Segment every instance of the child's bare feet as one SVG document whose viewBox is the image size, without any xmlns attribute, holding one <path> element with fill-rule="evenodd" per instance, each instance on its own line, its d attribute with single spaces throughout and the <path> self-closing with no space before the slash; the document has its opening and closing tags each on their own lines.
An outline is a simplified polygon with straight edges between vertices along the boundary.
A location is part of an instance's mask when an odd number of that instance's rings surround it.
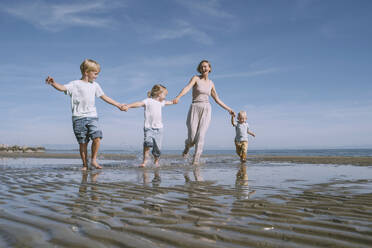
<svg viewBox="0 0 372 248">
<path fill-rule="evenodd" d="M 155 167 L 159 167 L 159 158 L 155 158 L 154 161 L 154 163 Z"/>
<path fill-rule="evenodd" d="M 102 168 L 96 161 L 92 161 L 91 164 L 95 169 L 102 169 Z"/>
<path fill-rule="evenodd" d="M 138 167 L 139 167 L 143 168 L 146 167 L 146 162 L 141 163 Z"/>
</svg>

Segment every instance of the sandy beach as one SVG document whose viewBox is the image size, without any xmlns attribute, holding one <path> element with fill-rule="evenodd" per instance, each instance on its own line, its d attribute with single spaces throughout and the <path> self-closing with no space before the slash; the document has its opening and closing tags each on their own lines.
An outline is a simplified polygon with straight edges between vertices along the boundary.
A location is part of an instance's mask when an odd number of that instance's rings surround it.
<svg viewBox="0 0 372 248">
<path fill-rule="evenodd" d="M 0 156 L 0 247 L 229 247 L 370 247 L 372 243 L 372 167 L 351 165 L 369 165 L 371 158 L 344 158 L 334 159 L 318 157 L 306 158 L 280 157 L 253 157 L 245 164 L 240 164 L 234 156 L 205 156 L 201 166 L 194 168 L 177 156 L 165 156 L 160 168 L 149 167 L 142 169 L 136 167 L 141 158 L 131 155 L 104 154 L 99 158 L 104 169 L 82 172 L 77 154 L 45 154 L 20 154 L 9 156 Z M 347 161 L 346 166 L 339 162 Z"/>
</svg>

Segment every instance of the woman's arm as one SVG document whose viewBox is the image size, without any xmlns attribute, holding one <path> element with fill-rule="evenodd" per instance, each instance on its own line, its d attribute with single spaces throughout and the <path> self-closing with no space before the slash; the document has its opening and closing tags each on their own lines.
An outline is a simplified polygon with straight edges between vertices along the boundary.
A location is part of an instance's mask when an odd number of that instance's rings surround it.
<svg viewBox="0 0 372 248">
<path fill-rule="evenodd" d="M 188 84 L 184 87 L 178 95 L 173 101 L 174 104 L 177 104 L 180 98 L 184 95 L 194 86 L 196 82 L 197 76 L 193 76 L 195 77 L 192 77 Z"/>
<path fill-rule="evenodd" d="M 220 100 L 216 91 L 215 88 L 214 84 L 212 85 L 211 94 L 212 98 L 214 99 L 216 103 L 226 110 L 233 116 L 235 116 L 235 115 L 234 111 Z"/>
</svg>

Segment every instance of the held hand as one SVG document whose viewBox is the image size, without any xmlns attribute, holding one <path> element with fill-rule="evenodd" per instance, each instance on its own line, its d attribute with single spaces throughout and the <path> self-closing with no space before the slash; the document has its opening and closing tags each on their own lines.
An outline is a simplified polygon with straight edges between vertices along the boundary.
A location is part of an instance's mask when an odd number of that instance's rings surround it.
<svg viewBox="0 0 372 248">
<path fill-rule="evenodd" d="M 176 98 L 172 100 L 173 104 L 177 104 L 179 101 L 180 100 Z"/>
<path fill-rule="evenodd" d="M 234 111 L 231 109 L 227 111 L 229 112 L 229 114 L 233 117 L 235 117 L 236 116 Z"/>
<path fill-rule="evenodd" d="M 128 108 L 129 109 L 127 105 L 128 104 L 121 104 L 120 110 L 123 111 L 127 112 Z"/>
<path fill-rule="evenodd" d="M 48 76 L 45 81 L 47 85 L 48 84 L 51 85 L 55 83 L 54 79 L 52 77 Z"/>
</svg>

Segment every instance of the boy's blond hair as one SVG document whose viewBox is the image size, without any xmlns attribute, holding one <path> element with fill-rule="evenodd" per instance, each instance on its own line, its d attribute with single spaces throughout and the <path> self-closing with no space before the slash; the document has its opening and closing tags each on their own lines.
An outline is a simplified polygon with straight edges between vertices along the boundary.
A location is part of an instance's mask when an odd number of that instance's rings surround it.
<svg viewBox="0 0 372 248">
<path fill-rule="evenodd" d="M 159 96 L 164 90 L 167 91 L 167 88 L 164 86 L 160 84 L 157 84 L 152 87 L 151 91 L 148 92 L 148 97 L 154 98 Z"/>
<path fill-rule="evenodd" d="M 80 69 L 83 76 L 84 74 L 84 73 L 92 71 L 100 71 L 100 67 L 99 63 L 91 59 L 85 59 L 80 66 Z"/>
<path fill-rule="evenodd" d="M 239 118 L 240 117 L 246 119 L 247 119 L 247 115 L 246 111 L 241 111 L 239 112 L 237 117 Z"/>
<path fill-rule="evenodd" d="M 202 74 L 201 67 L 203 62 L 204 63 L 208 63 L 209 67 L 210 67 L 210 71 L 208 72 L 212 72 L 212 70 L 211 63 L 207 60 L 202 60 L 199 64 L 197 68 L 197 71 Z"/>
</svg>

